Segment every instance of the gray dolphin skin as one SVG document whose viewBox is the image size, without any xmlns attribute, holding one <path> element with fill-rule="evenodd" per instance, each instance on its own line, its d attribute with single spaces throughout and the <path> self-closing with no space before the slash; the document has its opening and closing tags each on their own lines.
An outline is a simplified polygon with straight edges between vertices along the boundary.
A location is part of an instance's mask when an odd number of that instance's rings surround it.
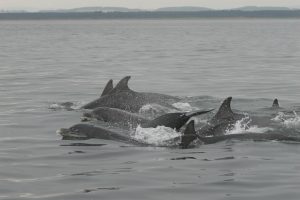
<svg viewBox="0 0 300 200">
<path fill-rule="evenodd" d="M 241 114 L 234 113 L 231 108 L 231 103 L 232 97 L 227 97 L 223 102 L 219 109 L 212 119 L 208 122 L 208 124 L 201 128 L 198 132 L 202 135 L 209 136 L 213 135 L 214 136 L 219 135 L 223 135 L 225 131 L 236 123 L 236 121 L 241 119 L 245 116 Z"/>
<path fill-rule="evenodd" d="M 106 122 L 112 123 L 116 123 L 120 124 L 124 126 L 135 127 L 140 124 L 148 123 L 150 120 L 146 118 L 145 118 L 140 115 L 123 110 L 115 108 L 101 107 L 99 107 L 88 113 L 84 113 L 83 116 L 84 119 L 87 118 L 95 119 Z"/>
<path fill-rule="evenodd" d="M 111 78 L 107 83 L 103 90 L 103 91 L 100 97 L 104 96 L 110 93 L 113 89 L 113 81 Z"/>
<path fill-rule="evenodd" d="M 155 103 L 171 108 L 175 109 L 171 104 L 179 101 L 179 98 L 167 95 L 155 93 L 150 93 L 136 92 L 132 90 L 128 87 L 128 82 L 131 77 L 130 76 L 126 76 L 109 92 L 105 95 L 83 106 L 82 108 L 87 109 L 93 109 L 97 107 L 104 107 L 117 108 L 131 112 L 138 112 L 141 107 L 147 104 Z"/>
<path fill-rule="evenodd" d="M 157 118 L 148 122 L 149 123 L 142 124 L 140 125 L 144 128 L 154 128 L 158 126 L 163 126 L 178 130 L 176 131 L 179 131 L 181 127 L 185 125 L 192 117 L 197 116 L 211 112 L 211 111 L 215 109 L 212 109 L 208 110 L 203 110 L 191 112 L 182 112 L 172 113 L 168 113 Z"/>
<path fill-rule="evenodd" d="M 296 142 L 300 142 L 300 137 L 287 136 L 282 134 L 274 133 L 242 133 L 238 134 L 222 135 L 217 136 L 207 137 L 203 135 L 199 135 L 195 130 L 194 124 L 194 120 L 192 120 L 188 124 L 184 133 L 181 138 L 181 140 L 180 147 L 185 148 L 187 148 L 190 144 L 190 143 L 196 139 L 200 140 L 203 144 L 212 144 L 223 141 L 228 140 L 234 139 L 239 140 L 245 140 L 264 141 L 270 140 L 277 141 L 285 141 Z"/>
<path fill-rule="evenodd" d="M 58 131 L 58 132 L 62 137 L 63 140 L 86 140 L 94 138 L 97 139 L 109 140 L 113 140 L 132 144 L 141 145 L 147 145 L 139 141 L 135 140 L 128 135 L 114 132 L 104 128 L 88 124 L 77 124 L 69 128 L 63 128 Z"/>
<path fill-rule="evenodd" d="M 186 112 L 168 113 L 156 118 L 152 120 L 143 117 L 137 114 L 118 109 L 114 108 L 100 107 L 93 110 L 92 112 L 84 114 L 84 118 L 94 118 L 105 122 L 114 123 L 118 123 L 124 126 L 135 127 L 140 124 L 144 128 L 155 128 L 158 126 L 163 126 L 178 130 L 192 117 L 201 115 L 212 111 L 214 109 L 208 110 L 203 110 L 191 112 Z"/>
<path fill-rule="evenodd" d="M 274 99 L 272 106 L 272 108 L 276 108 L 274 109 L 279 108 L 280 108 L 278 99 L 276 99 L 278 98 Z"/>
</svg>

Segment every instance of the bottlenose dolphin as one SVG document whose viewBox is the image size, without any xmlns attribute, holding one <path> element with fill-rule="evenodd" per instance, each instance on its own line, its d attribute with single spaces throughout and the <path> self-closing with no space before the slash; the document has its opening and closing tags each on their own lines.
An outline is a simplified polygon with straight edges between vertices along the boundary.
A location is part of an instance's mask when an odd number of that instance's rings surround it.
<svg viewBox="0 0 300 200">
<path fill-rule="evenodd" d="M 125 134 L 119 133 L 100 127 L 88 124 L 77 124 L 75 125 L 74 125 L 69 128 L 61 128 L 61 129 L 57 131 L 62 137 L 63 140 L 86 140 L 94 138 L 96 139 L 111 140 L 117 141 L 139 145 L 147 145 L 142 142 L 135 140 L 128 135 L 130 134 Z"/>
<path fill-rule="evenodd" d="M 130 76 L 126 76 L 111 90 L 103 96 L 83 106 L 82 108 L 87 109 L 93 109 L 97 107 L 106 107 L 117 108 L 128 111 L 133 112 L 138 112 L 141 107 L 147 104 L 157 103 L 163 106 L 170 107 L 175 109 L 171 104 L 179 101 L 180 99 L 176 97 L 171 96 L 162 94 L 154 93 L 135 92 L 128 87 L 128 82 L 131 77 Z"/>
<path fill-rule="evenodd" d="M 274 99 L 272 106 L 272 108 L 276 108 L 274 109 L 280 108 L 278 99 L 276 99 L 278 98 Z"/>
<path fill-rule="evenodd" d="M 125 126 L 135 127 L 140 124 L 148 123 L 150 120 L 140 115 L 123 110 L 115 108 L 102 107 L 98 107 L 92 111 L 83 114 L 83 120 L 95 119 L 106 122 L 113 123 L 117 123 L 122 125 Z"/>
<path fill-rule="evenodd" d="M 100 97 L 104 96 L 110 93 L 113 89 L 113 81 L 111 78 L 107 83 L 103 90 L 103 91 Z"/>
<path fill-rule="evenodd" d="M 179 146 L 183 148 L 187 148 L 190 144 L 190 143 L 196 139 L 200 140 L 203 144 L 212 144 L 223 141 L 232 139 L 243 140 L 265 141 L 267 140 L 282 141 L 300 142 L 300 137 L 287 136 L 282 134 L 274 133 L 242 133 L 238 134 L 222 135 L 207 137 L 204 135 L 199 135 L 195 130 L 194 124 L 194 120 L 193 120 L 191 121 L 190 121 L 186 128 L 186 129 L 181 137 L 181 142 Z"/>
<path fill-rule="evenodd" d="M 205 136 L 214 135 L 212 136 L 219 135 L 223 135 L 226 130 L 230 128 L 235 124 L 237 120 L 240 120 L 245 116 L 241 114 L 234 113 L 231 108 L 231 103 L 232 97 L 227 97 L 223 102 L 219 109 L 212 119 L 208 122 L 208 124 L 201 128 L 198 132 L 202 135 L 207 135 Z"/>
<path fill-rule="evenodd" d="M 141 127 L 146 128 L 154 128 L 158 126 L 163 126 L 178 130 L 176 131 L 179 131 L 181 127 L 185 125 L 192 117 L 197 116 L 210 112 L 215 109 L 211 109 L 209 110 L 202 110 L 191 112 L 184 112 L 168 113 L 146 123 L 142 124 L 141 123 Z"/>
<path fill-rule="evenodd" d="M 140 115 L 122 110 L 114 108 L 103 107 L 99 107 L 88 113 L 84 113 L 84 118 L 94 118 L 103 121 L 113 123 L 118 123 L 124 126 L 129 126 L 132 128 L 138 126 L 136 125 L 141 125 L 142 128 L 155 128 L 158 126 L 163 126 L 178 130 L 191 118 L 195 116 L 201 115 L 212 111 L 214 109 L 208 110 L 202 110 L 191 112 L 186 112 L 168 113 L 156 118 L 152 120 L 146 118 Z"/>
<path fill-rule="evenodd" d="M 88 124 L 77 124 L 68 128 L 62 128 L 56 132 L 61 135 L 63 140 L 82 140 L 95 139 L 112 140 L 130 144 L 133 144 L 139 146 L 151 146 L 168 147 L 177 148 L 181 140 L 181 137 L 177 137 L 165 141 L 164 144 L 158 145 L 151 144 L 132 138 L 129 134 L 123 133 L 119 133 L 100 127 Z"/>
</svg>

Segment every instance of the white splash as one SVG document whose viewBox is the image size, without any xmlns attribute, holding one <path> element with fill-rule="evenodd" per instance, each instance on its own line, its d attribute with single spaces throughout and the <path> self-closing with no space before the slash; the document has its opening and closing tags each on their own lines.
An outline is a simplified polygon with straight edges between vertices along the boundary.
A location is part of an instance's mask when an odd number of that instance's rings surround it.
<svg viewBox="0 0 300 200">
<path fill-rule="evenodd" d="M 233 127 L 226 130 L 225 134 L 233 134 L 250 133 L 264 133 L 268 131 L 273 130 L 272 128 L 266 127 L 258 127 L 257 125 L 253 125 L 251 126 L 250 124 L 252 120 L 249 116 L 250 115 L 245 114 L 245 117 L 240 120 L 239 120 L 235 123 Z"/>
<path fill-rule="evenodd" d="M 192 107 L 189 103 L 183 102 L 178 102 L 173 104 L 172 105 L 176 108 L 177 108 L 182 111 L 188 112 L 196 110 L 198 108 Z"/>
<path fill-rule="evenodd" d="M 168 108 L 164 106 L 162 106 L 158 104 L 148 104 L 144 105 L 144 106 L 140 108 L 139 113 L 140 114 L 144 115 L 144 116 L 152 118 L 153 117 L 164 114 L 165 113 L 177 112 L 175 111 L 177 110 L 170 108 Z"/>
<path fill-rule="evenodd" d="M 166 141 L 173 139 L 173 138 L 181 136 L 181 134 L 174 129 L 167 127 L 163 126 L 159 126 L 155 128 L 143 128 L 139 126 L 131 133 L 131 137 L 135 139 L 149 144 L 153 144 L 157 146 L 162 145 L 168 145 L 168 142 Z"/>
<path fill-rule="evenodd" d="M 276 122 L 280 122 L 284 127 L 289 128 L 296 129 L 300 129 L 300 117 L 294 110 L 292 115 L 286 114 L 282 113 L 284 112 L 279 112 L 272 120 Z"/>
<path fill-rule="evenodd" d="M 54 103 L 50 105 L 49 108 L 50 109 L 56 110 L 63 109 L 63 107 L 57 103 Z"/>
<path fill-rule="evenodd" d="M 278 112 L 278 114 L 273 118 L 270 120 L 277 122 L 283 122 L 285 119 L 287 115 L 286 115 L 282 112 Z"/>
<path fill-rule="evenodd" d="M 50 105 L 49 104 L 49 109 L 54 110 L 76 110 L 80 109 L 80 108 L 82 105 L 83 104 L 79 102 L 73 103 L 75 102 L 65 102 L 61 103 L 54 103 Z"/>
</svg>

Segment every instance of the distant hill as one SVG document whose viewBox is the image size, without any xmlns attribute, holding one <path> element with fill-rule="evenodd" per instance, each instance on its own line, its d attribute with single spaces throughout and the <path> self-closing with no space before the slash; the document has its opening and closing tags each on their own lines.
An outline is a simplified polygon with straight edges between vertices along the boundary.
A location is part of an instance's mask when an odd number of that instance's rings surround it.
<svg viewBox="0 0 300 200">
<path fill-rule="evenodd" d="M 136 9 L 132 9 L 124 7 L 83 7 L 79 8 L 70 9 L 52 10 L 45 10 L 40 12 L 138 12 L 145 11 L 147 10 Z M 165 7 L 159 8 L 153 11 L 159 11 L 159 12 L 163 11 L 170 12 L 190 12 L 205 11 L 209 11 L 214 10 L 209 8 L 203 7 L 198 7 L 186 6 L 184 7 Z"/>
<path fill-rule="evenodd" d="M 214 10 L 209 8 L 203 7 L 195 7 L 189 6 L 185 6 L 183 7 L 164 7 L 156 9 L 155 11 L 161 11 L 176 12 L 190 12 L 205 11 L 209 11 Z"/>
<path fill-rule="evenodd" d="M 40 12 L 137 12 L 142 11 L 144 10 L 137 9 L 133 9 L 122 7 L 83 7 L 79 8 L 70 9 L 56 10 L 44 10 Z"/>
<path fill-rule="evenodd" d="M 79 13 L 100 12 L 106 13 L 115 12 L 146 12 L 150 10 L 133 9 L 124 7 L 82 7 L 80 8 L 67 9 L 53 10 L 45 10 L 39 11 L 44 13 L 46 12 L 49 13 L 51 12 L 58 13 Z M 164 7 L 151 11 L 154 12 L 192 12 L 211 11 L 218 11 L 213 9 L 204 7 L 183 6 L 181 7 Z M 244 6 L 246 7 L 242 7 L 230 9 L 226 9 L 224 10 L 243 11 L 283 11 L 296 10 L 285 7 L 268 7 L 248 6 Z"/>
<path fill-rule="evenodd" d="M 284 11 L 288 10 L 292 10 L 290 8 L 284 7 L 266 7 L 250 6 L 243 6 L 245 7 L 241 7 L 232 9 L 233 10 L 248 11 L 273 11 L 286 10 Z"/>
<path fill-rule="evenodd" d="M 300 10 L 271 10 L 253 11 L 231 10 L 211 10 L 213 11 L 185 12 L 171 12 L 151 11 L 129 12 L 49 12 L 15 13 L 0 13 L 0 20 L 34 20 L 51 19 L 55 20 L 62 19 L 101 19 L 184 19 L 207 18 L 270 18 L 295 18 L 300 19 Z"/>
</svg>

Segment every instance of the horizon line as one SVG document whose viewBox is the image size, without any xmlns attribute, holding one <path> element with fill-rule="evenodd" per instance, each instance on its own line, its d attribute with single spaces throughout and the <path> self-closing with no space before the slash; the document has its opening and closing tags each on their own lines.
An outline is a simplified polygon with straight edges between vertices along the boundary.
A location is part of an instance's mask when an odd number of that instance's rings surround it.
<svg viewBox="0 0 300 200">
<path fill-rule="evenodd" d="M 57 11 L 70 10 L 84 8 L 122 8 L 135 10 L 148 11 L 155 11 L 162 8 L 184 8 L 188 7 L 193 8 L 202 8 L 209 9 L 217 11 L 228 10 L 232 10 L 249 7 L 260 8 L 287 8 L 291 10 L 295 10 L 300 9 L 300 6 L 264 6 L 248 5 L 236 7 L 226 8 L 216 8 L 201 6 L 192 6 L 189 5 L 185 6 L 167 6 L 159 7 L 151 9 L 146 9 L 130 7 L 122 6 L 86 6 L 67 8 L 55 8 L 45 9 L 23 8 L 25 9 L 19 8 L 21 9 L 15 8 L 16 9 L 9 8 L 11 9 L 0 8 L 0 12 L 3 11 L 7 12 L 20 11 L 32 12 L 51 11 Z"/>
</svg>

